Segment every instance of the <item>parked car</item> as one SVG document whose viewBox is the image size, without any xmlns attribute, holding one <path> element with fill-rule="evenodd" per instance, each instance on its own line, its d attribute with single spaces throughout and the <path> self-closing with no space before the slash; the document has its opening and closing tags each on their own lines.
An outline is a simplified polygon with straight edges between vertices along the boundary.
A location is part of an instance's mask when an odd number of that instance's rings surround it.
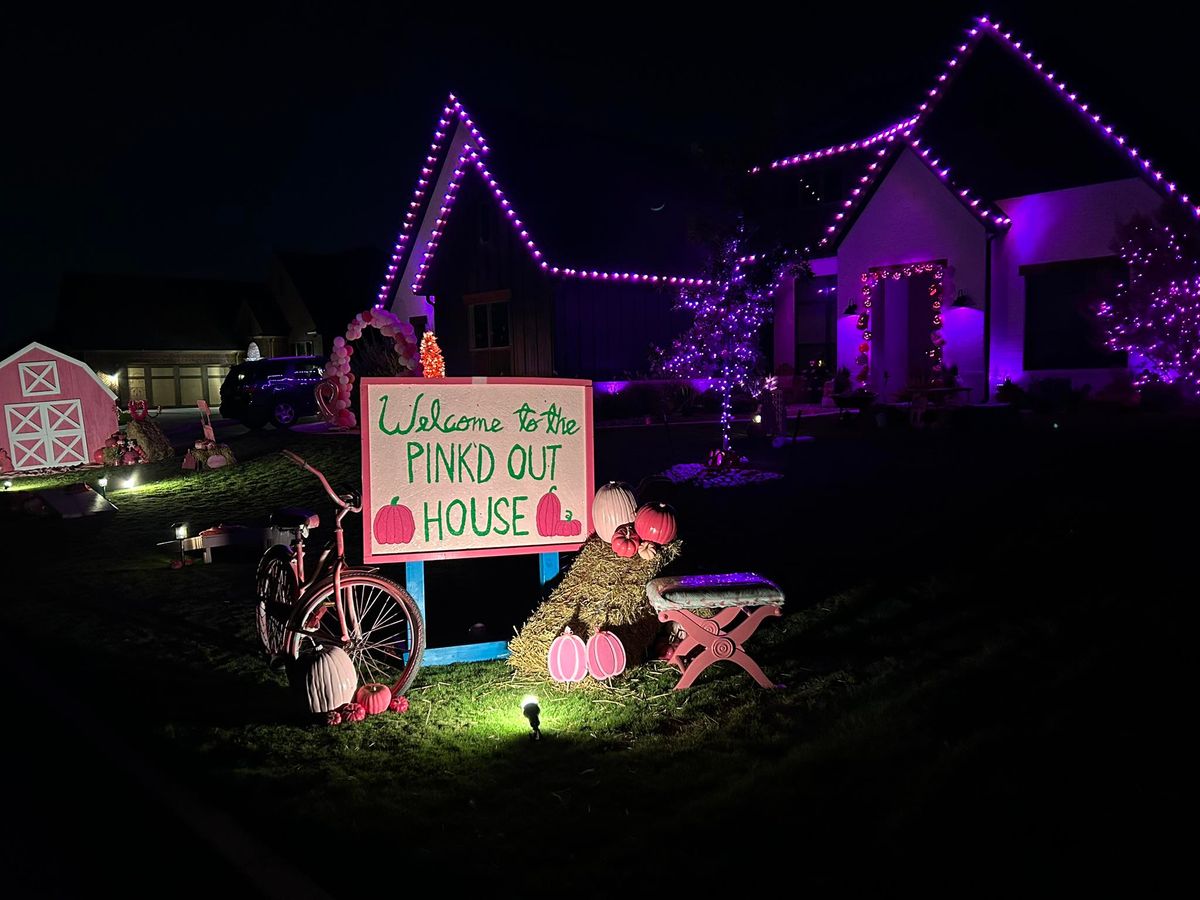
<svg viewBox="0 0 1200 900">
<path fill-rule="evenodd" d="M 271 421 L 277 428 L 290 428 L 299 418 L 317 413 L 314 389 L 323 377 L 323 361 L 318 357 L 304 356 L 263 359 L 245 362 L 232 368 L 221 387 L 221 415 L 240 422 L 250 428 L 259 428 Z"/>
</svg>

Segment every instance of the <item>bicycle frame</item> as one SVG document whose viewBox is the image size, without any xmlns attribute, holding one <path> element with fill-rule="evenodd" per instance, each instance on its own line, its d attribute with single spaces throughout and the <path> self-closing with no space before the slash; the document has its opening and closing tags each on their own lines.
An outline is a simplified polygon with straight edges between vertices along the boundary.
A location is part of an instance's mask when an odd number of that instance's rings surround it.
<svg viewBox="0 0 1200 900">
<path fill-rule="evenodd" d="M 346 566 L 344 536 L 342 522 L 347 514 L 361 514 L 361 504 L 353 505 L 335 492 L 322 472 L 291 451 L 283 450 L 282 454 L 293 463 L 316 476 L 327 494 L 339 508 L 335 518 L 334 541 L 324 548 L 318 560 L 312 579 L 306 579 L 304 561 L 304 542 L 302 534 L 298 531 L 294 544 L 295 554 L 293 561 L 302 597 L 309 585 L 321 582 L 331 552 L 336 550 L 332 568 L 335 602 L 342 642 L 347 643 L 360 633 L 357 611 L 344 600 L 341 584 L 342 573 Z"/>
</svg>

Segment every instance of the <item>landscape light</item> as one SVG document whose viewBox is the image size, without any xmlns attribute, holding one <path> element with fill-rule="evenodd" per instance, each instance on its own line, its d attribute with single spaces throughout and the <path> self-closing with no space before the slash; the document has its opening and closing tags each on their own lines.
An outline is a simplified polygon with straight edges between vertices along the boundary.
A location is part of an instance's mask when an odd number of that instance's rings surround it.
<svg viewBox="0 0 1200 900">
<path fill-rule="evenodd" d="M 172 527 L 174 531 L 174 537 L 178 540 L 184 540 L 188 535 L 187 523 L 173 523 Z"/>
<path fill-rule="evenodd" d="M 526 695 L 521 701 L 521 707 L 524 717 L 528 719 L 533 733 L 532 740 L 540 740 L 540 705 L 537 697 L 533 695 Z"/>
<path fill-rule="evenodd" d="M 107 476 L 101 476 L 97 483 L 103 497 L 107 498 L 107 492 L 108 480 Z"/>
<path fill-rule="evenodd" d="M 127 477 L 123 482 L 121 486 L 125 489 L 133 488 L 137 482 L 137 477 L 136 473 Z"/>
<path fill-rule="evenodd" d="M 6 491 L 12 488 L 13 483 L 11 479 L 4 479 L 3 483 L 3 487 Z"/>
<path fill-rule="evenodd" d="M 761 414 L 756 413 L 753 417 L 753 424 L 762 424 L 762 418 Z"/>
</svg>

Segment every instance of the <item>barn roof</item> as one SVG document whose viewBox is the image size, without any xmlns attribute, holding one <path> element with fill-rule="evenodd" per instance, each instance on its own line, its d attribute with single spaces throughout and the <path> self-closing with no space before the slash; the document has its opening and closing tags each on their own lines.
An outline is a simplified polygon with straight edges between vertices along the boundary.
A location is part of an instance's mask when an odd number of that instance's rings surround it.
<svg viewBox="0 0 1200 900">
<path fill-rule="evenodd" d="M 56 357 L 59 359 L 75 365 L 83 369 L 107 395 L 115 401 L 117 398 L 116 394 L 103 383 L 92 368 L 80 360 L 74 357 L 38 342 L 34 341 L 0 361 L 0 369 L 1 369 L 33 350 Z"/>
</svg>

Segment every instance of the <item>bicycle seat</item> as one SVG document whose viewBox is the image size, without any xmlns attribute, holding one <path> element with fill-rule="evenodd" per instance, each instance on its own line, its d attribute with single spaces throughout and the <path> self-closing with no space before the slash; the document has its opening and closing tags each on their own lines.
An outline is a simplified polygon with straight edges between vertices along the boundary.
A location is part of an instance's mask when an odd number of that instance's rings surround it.
<svg viewBox="0 0 1200 900">
<path fill-rule="evenodd" d="M 297 529 L 306 525 L 310 530 L 318 527 L 320 523 L 319 514 L 300 508 L 283 508 L 271 514 L 270 521 L 272 525 L 282 529 Z"/>
</svg>

